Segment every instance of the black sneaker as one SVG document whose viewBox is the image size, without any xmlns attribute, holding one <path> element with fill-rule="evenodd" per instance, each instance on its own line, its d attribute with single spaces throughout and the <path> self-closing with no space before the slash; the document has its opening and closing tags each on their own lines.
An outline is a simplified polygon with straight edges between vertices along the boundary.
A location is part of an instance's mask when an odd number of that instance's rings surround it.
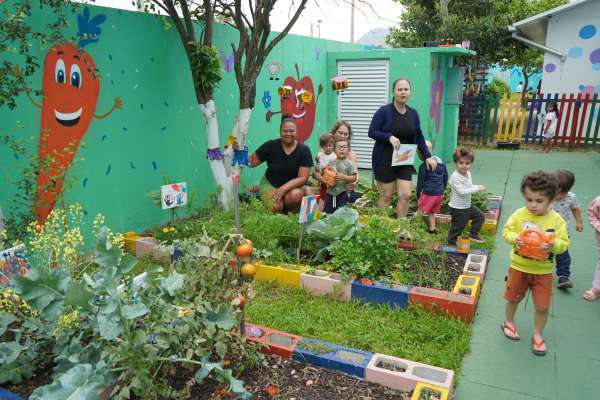
<svg viewBox="0 0 600 400">
<path fill-rule="evenodd" d="M 430 234 L 435 234 L 433 235 L 437 234 L 437 230 L 436 229 L 430 230 L 432 229 L 428 229 L 427 232 Z"/>
<path fill-rule="evenodd" d="M 478 235 L 470 235 L 470 240 L 477 243 L 484 243 L 485 240 L 483 239 Z"/>
<path fill-rule="evenodd" d="M 563 276 L 560 276 L 559 275 L 558 280 L 557 288 L 562 289 L 572 288 L 573 286 L 573 284 L 571 280 L 567 277 Z"/>
</svg>

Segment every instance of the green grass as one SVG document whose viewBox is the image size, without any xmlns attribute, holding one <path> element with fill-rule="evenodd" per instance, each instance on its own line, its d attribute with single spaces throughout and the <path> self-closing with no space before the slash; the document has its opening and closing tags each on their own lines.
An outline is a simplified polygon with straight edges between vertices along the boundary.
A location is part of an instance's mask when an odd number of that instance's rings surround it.
<svg viewBox="0 0 600 400">
<path fill-rule="evenodd" d="M 456 373 L 460 370 L 463 358 L 469 347 L 471 327 L 458 320 L 441 315 L 435 315 L 419 308 L 399 309 L 392 309 L 386 306 L 375 306 L 355 302 L 345 303 L 328 296 L 313 296 L 305 290 L 290 288 L 281 288 L 266 284 L 257 284 L 256 295 L 246 306 L 246 318 L 250 322 L 310 338 L 318 339 L 367 351 L 381 353 L 454 370 Z"/>
</svg>

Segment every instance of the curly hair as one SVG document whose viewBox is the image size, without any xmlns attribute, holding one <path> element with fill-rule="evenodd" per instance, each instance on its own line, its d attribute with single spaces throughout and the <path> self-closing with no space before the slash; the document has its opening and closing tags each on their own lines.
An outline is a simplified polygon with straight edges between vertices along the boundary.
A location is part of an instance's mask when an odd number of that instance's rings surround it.
<svg viewBox="0 0 600 400">
<path fill-rule="evenodd" d="M 463 158 L 467 158 L 468 159 L 473 163 L 475 158 L 475 154 L 474 153 L 471 149 L 464 147 L 458 147 L 453 153 L 453 161 L 456 163 L 459 159 Z"/>
<path fill-rule="evenodd" d="M 575 178 L 574 174 L 570 171 L 566 170 L 558 170 L 553 172 L 553 175 L 557 183 L 559 192 L 568 193 L 575 183 Z"/>
<path fill-rule="evenodd" d="M 524 176 L 521 182 L 521 191 L 524 195 L 526 187 L 533 192 L 541 192 L 550 200 L 554 199 L 559 189 L 557 181 L 553 174 L 540 170 L 532 172 Z"/>
</svg>

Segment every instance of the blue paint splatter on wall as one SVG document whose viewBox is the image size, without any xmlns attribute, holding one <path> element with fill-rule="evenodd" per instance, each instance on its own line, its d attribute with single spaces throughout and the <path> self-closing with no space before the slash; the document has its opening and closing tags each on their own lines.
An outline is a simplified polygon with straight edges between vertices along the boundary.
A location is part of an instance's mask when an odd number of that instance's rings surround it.
<svg viewBox="0 0 600 400">
<path fill-rule="evenodd" d="M 269 90 L 265 90 L 263 94 L 262 100 L 263 106 L 264 104 L 265 109 L 269 109 L 271 105 L 271 96 Z"/>
<path fill-rule="evenodd" d="M 234 62 L 234 55 L 231 51 L 228 55 L 224 52 L 219 50 L 219 54 L 223 67 L 226 72 L 231 72 L 233 68 Z"/>
<path fill-rule="evenodd" d="M 316 49 L 315 50 L 315 58 L 318 62 L 320 59 L 320 58 L 322 50 L 318 48 Z"/>
<path fill-rule="evenodd" d="M 87 177 L 85 178 L 84 179 L 82 183 L 82 186 L 85 188 L 88 182 L 88 178 Z"/>
<path fill-rule="evenodd" d="M 156 171 L 157 169 L 157 165 L 155 161 L 152 161 L 152 165 L 154 170 Z"/>
<path fill-rule="evenodd" d="M 111 171 L 111 165 L 108 165 L 106 172 L 106 175 L 109 175 Z"/>
</svg>

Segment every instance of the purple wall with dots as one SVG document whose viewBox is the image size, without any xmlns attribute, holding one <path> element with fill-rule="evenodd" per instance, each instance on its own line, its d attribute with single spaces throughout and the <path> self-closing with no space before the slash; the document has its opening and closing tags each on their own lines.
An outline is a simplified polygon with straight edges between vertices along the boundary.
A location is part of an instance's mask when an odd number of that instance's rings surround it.
<svg viewBox="0 0 600 400">
<path fill-rule="evenodd" d="M 590 1 L 553 16 L 548 21 L 548 30 L 546 40 L 546 46 L 560 51 L 566 55 L 564 62 L 558 56 L 545 52 L 542 82 L 542 93 L 587 93 L 591 96 L 596 93 L 600 94 L 600 1 Z"/>
</svg>

